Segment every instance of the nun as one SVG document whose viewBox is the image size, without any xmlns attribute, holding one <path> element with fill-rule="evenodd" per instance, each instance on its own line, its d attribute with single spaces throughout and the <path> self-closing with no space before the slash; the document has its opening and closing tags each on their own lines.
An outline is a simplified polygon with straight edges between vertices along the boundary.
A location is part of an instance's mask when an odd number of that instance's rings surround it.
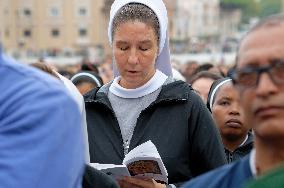
<svg viewBox="0 0 284 188">
<path fill-rule="evenodd" d="M 253 135 L 251 131 L 250 132 L 251 127 L 245 120 L 245 116 L 243 112 L 242 108 L 240 104 L 240 93 L 234 87 L 232 83 L 232 79 L 226 77 L 214 81 L 210 89 L 208 97 L 208 101 L 207 106 L 212 113 L 212 116 L 220 132 L 228 164 L 240 159 L 246 155 L 250 153 L 253 148 Z"/>
<path fill-rule="evenodd" d="M 118 181 L 121 187 L 179 187 L 183 182 L 226 163 L 225 154 L 221 142 L 221 138 L 208 110 L 200 98 L 187 83 L 173 79 L 167 31 L 168 18 L 166 8 L 162 0 L 115 0 L 111 7 L 108 34 L 113 54 L 113 62 L 114 78 L 111 82 L 91 91 L 85 95 L 90 157 L 91 163 L 121 164 L 126 154 L 138 145 L 150 140 L 155 144 L 168 173 L 168 183 L 164 184 L 153 179 L 143 179 L 135 177 L 124 177 Z"/>
<path fill-rule="evenodd" d="M 101 77 L 99 75 L 92 71 L 83 71 L 76 74 L 70 79 L 72 82 L 77 88 L 82 95 L 86 94 L 88 92 L 94 88 L 96 87 L 100 87 L 103 85 L 103 81 Z"/>
</svg>

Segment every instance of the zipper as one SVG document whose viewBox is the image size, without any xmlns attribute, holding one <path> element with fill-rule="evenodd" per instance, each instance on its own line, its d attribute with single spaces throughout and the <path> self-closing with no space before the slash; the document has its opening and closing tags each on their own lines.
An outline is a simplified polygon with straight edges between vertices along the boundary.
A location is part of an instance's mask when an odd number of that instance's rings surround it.
<svg viewBox="0 0 284 188">
<path fill-rule="evenodd" d="M 93 103 L 102 105 L 106 107 L 111 113 L 115 121 L 117 126 L 119 127 L 119 124 L 116 116 L 112 108 L 109 107 L 106 103 L 91 99 L 92 100 L 84 101 L 87 103 Z M 125 152 L 128 152 L 129 146 L 130 145 L 129 142 L 125 143 L 124 142 L 122 136 L 120 131 L 120 139 L 120 140 L 122 144 L 123 148 L 123 151 L 122 151 L 124 155 L 124 158 L 127 153 L 125 155 Z M 120 130 L 120 128 L 118 129 Z"/>
<path fill-rule="evenodd" d="M 138 115 L 137 121 L 135 127 L 133 131 L 133 136 L 135 132 L 135 130 L 139 121 L 142 117 L 144 113 L 154 107 L 155 105 L 166 102 L 173 102 L 171 101 L 179 102 L 183 102 L 188 100 L 185 98 L 174 99 L 170 99 L 166 98 L 167 99 L 163 99 L 156 101 L 155 101 L 148 106 L 148 107 L 141 111 L 139 117 Z M 118 127 L 119 127 L 119 124 L 116 116 L 114 112 L 106 103 L 97 101 L 98 100 L 90 100 L 84 101 L 87 103 L 96 103 L 104 106 L 109 110 L 110 110 L 115 120 Z M 128 154 L 130 146 L 131 140 L 126 140 L 124 143 L 122 136 L 120 132 L 120 137 L 123 148 L 123 153 L 125 158 L 126 154 Z"/>
</svg>

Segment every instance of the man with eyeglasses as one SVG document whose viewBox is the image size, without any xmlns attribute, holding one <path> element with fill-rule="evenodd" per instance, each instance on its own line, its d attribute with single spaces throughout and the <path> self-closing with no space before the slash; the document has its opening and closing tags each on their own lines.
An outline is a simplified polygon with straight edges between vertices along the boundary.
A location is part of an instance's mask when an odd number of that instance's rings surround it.
<svg viewBox="0 0 284 188">
<path fill-rule="evenodd" d="M 241 41 L 237 54 L 236 64 L 234 69 L 229 73 L 235 85 L 241 95 L 241 103 L 243 107 L 247 122 L 252 125 L 255 136 L 255 149 L 247 156 L 241 160 L 235 163 L 221 167 L 205 174 L 190 181 L 184 186 L 187 188 L 201 188 L 205 187 L 214 188 L 241 188 L 246 186 L 247 182 L 256 179 L 266 173 L 279 167 L 284 164 L 284 31 L 284 15 L 272 16 L 262 21 L 252 28 Z"/>
</svg>

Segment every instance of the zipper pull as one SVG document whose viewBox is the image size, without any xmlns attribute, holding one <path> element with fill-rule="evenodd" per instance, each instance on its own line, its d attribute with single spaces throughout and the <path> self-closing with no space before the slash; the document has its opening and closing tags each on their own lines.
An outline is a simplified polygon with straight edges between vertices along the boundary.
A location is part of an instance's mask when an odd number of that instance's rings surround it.
<svg viewBox="0 0 284 188">
<path fill-rule="evenodd" d="M 124 154 L 125 156 L 128 152 L 129 148 L 129 142 L 127 139 L 126 142 L 125 140 L 123 144 L 124 150 Z"/>
</svg>

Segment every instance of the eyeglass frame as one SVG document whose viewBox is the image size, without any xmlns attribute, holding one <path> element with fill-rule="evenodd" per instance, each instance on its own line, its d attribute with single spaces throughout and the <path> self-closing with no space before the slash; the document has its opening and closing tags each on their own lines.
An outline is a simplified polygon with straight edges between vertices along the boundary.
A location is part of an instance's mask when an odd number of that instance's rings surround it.
<svg viewBox="0 0 284 188">
<path fill-rule="evenodd" d="M 272 82 L 276 85 L 279 85 L 284 84 L 284 79 L 279 81 L 279 79 L 275 79 L 275 76 L 271 73 L 272 69 L 278 65 L 282 65 L 284 68 L 284 60 L 282 60 L 267 66 L 255 67 L 247 67 L 237 70 L 237 68 L 236 67 L 229 70 L 228 75 L 232 80 L 233 84 L 244 89 L 254 88 L 258 86 L 261 74 L 263 73 L 267 73 Z M 238 81 L 237 74 L 238 70 L 240 72 L 246 72 L 255 73 L 257 74 L 256 81 L 251 85 L 247 85 L 239 84 Z M 283 73 L 284 75 L 284 72 Z"/>
</svg>

